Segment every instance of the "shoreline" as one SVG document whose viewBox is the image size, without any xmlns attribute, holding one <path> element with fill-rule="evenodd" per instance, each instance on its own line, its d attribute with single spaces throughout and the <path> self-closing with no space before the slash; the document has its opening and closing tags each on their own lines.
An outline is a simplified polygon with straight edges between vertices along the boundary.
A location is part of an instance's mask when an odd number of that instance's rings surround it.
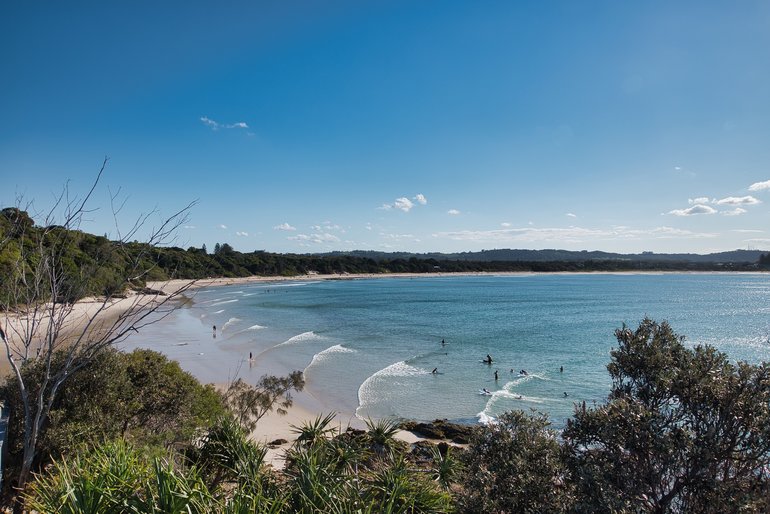
<svg viewBox="0 0 770 514">
<path fill-rule="evenodd" d="M 400 279 L 470 277 L 489 277 L 557 275 L 732 275 L 737 274 L 766 275 L 762 272 L 699 271 L 689 272 L 626 271 L 622 272 L 474 272 L 450 273 L 442 272 L 420 273 L 344 274 L 313 274 L 287 277 L 277 276 L 256 276 L 232 278 L 210 278 L 195 280 L 175 280 L 147 283 L 146 294 L 134 294 L 110 301 L 97 318 L 100 323 L 109 325 L 110 319 L 133 308 L 145 309 L 155 301 L 169 301 L 168 309 L 177 309 L 185 302 L 195 302 L 196 289 L 213 288 L 242 284 L 321 281 L 326 280 L 360 280 L 393 278 Z M 283 452 L 295 438 L 291 425 L 296 426 L 332 412 L 324 406 L 322 398 L 316 398 L 306 390 L 293 395 L 295 404 L 282 416 L 273 411 L 260 420 L 255 431 L 250 435 L 252 439 L 266 444 L 278 439 L 284 439 L 289 442 L 270 449 L 268 460 L 275 467 L 281 467 Z M 70 336 L 79 334 L 84 328 L 89 319 L 104 303 L 104 298 L 85 298 L 75 303 L 66 330 Z M 355 416 L 355 412 L 336 412 L 334 426 L 343 431 L 349 426 L 359 429 L 365 426 L 364 422 Z M 4 313 L 1 318 L 5 329 L 10 323 L 24 323 L 21 318 L 11 313 Z M 411 443 L 422 439 L 409 432 L 400 431 L 399 438 Z M 4 352 L 0 360 L 0 370 L 6 375 L 11 369 Z M 159 296 L 157 291 L 173 297 Z"/>
<path fill-rule="evenodd" d="M 147 282 L 147 287 L 169 294 L 181 287 L 189 284 L 189 291 L 206 287 L 217 287 L 242 284 L 296 281 L 331 280 L 349 280 L 403 278 L 435 278 L 458 277 L 532 276 L 553 275 L 608 275 L 613 276 L 656 275 L 764 275 L 769 273 L 765 271 L 675 271 L 664 270 L 658 271 L 648 270 L 628 271 L 518 271 L 496 272 L 481 271 L 477 272 L 438 272 L 416 273 L 371 273 L 311 274 L 288 276 L 270 276 L 254 275 L 246 277 L 215 277 L 199 279 L 173 279 L 166 281 Z"/>
</svg>

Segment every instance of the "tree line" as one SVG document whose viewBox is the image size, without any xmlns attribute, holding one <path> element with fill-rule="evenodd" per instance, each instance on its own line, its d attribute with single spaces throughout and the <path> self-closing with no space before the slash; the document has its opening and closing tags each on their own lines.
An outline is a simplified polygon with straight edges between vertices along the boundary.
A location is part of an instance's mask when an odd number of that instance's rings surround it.
<svg viewBox="0 0 770 514">
<path fill-rule="evenodd" d="M 73 301 L 85 296 L 109 296 L 122 293 L 121 288 L 129 286 L 141 289 L 148 281 L 173 279 L 198 279 L 212 277 L 281 276 L 296 276 L 310 273 L 329 274 L 354 274 L 492 272 L 710 271 L 747 271 L 770 268 L 770 254 L 761 256 L 758 263 L 707 263 L 690 261 L 597 259 L 558 261 L 477 261 L 411 257 L 407 258 L 382 256 L 377 258 L 340 254 L 281 254 L 264 251 L 239 252 L 226 243 L 217 243 L 211 253 L 206 248 L 162 246 L 132 241 L 112 241 L 105 237 L 57 226 L 37 227 L 28 213 L 17 208 L 5 208 L 0 213 L 0 237 L 4 241 L 0 248 L 0 281 L 17 277 L 22 271 L 19 262 L 21 258 L 37 255 L 29 245 L 62 245 L 58 250 L 61 272 L 72 278 L 72 287 L 62 287 L 59 292 L 59 301 Z M 125 279 L 131 268 L 142 269 L 128 283 Z M 9 295 L 9 288 L 0 288 L 0 295 Z M 28 262 L 27 270 L 32 269 L 33 262 Z"/>
</svg>

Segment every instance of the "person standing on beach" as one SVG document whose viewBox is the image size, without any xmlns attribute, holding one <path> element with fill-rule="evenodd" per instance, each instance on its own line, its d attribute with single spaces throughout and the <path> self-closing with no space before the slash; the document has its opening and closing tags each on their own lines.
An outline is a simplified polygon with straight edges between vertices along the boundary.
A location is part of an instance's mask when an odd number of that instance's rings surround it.
<svg viewBox="0 0 770 514">
<path fill-rule="evenodd" d="M 213 338 L 216 338 L 216 325 L 214 325 L 213 328 Z"/>
</svg>

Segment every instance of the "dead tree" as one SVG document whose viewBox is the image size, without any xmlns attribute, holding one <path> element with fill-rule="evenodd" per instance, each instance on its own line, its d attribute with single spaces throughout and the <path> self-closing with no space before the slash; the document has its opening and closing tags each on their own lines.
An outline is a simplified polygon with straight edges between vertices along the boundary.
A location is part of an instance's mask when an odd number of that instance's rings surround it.
<svg viewBox="0 0 770 514">
<path fill-rule="evenodd" d="M 15 261 L 0 278 L 5 292 L 0 308 L 4 330 L 0 334 L 12 372 L 10 379 L 17 381 L 24 411 L 11 414 L 23 417 L 23 454 L 16 486 L 22 492 L 30 477 L 37 454 L 39 442 L 62 384 L 100 351 L 123 340 L 130 334 L 165 317 L 179 305 L 178 299 L 193 283 L 187 282 L 165 295 L 159 291 L 125 297 L 124 293 L 144 284 L 145 278 L 154 265 L 153 249 L 170 243 L 179 227 L 184 223 L 194 202 L 151 227 L 156 212 L 140 216 L 130 230 L 108 244 L 112 252 L 118 252 L 125 263 L 119 277 L 113 277 L 113 286 L 91 301 L 87 310 L 73 301 L 86 295 L 89 276 L 102 264 L 98 255 L 93 269 L 73 269 L 72 262 L 67 262 L 67 251 L 76 237 L 86 216 L 93 212 L 88 206 L 108 163 L 105 159 L 90 189 L 83 197 L 71 200 L 66 186 L 45 218 L 44 226 L 37 227 L 21 209 L 10 210 L 10 233 L 0 234 L 0 251 L 8 244 L 14 244 Z M 40 383 L 34 389 L 24 382 L 23 367 L 34 362 L 42 366 L 43 374 Z M 145 233 L 144 244 L 131 243 L 141 233 Z M 113 196 L 112 216 L 116 218 L 118 213 Z"/>
</svg>

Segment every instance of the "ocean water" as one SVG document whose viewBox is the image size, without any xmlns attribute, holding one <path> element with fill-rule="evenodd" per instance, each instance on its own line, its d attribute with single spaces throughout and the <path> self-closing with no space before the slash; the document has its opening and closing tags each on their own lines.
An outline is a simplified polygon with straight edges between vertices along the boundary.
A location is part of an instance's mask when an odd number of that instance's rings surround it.
<svg viewBox="0 0 770 514">
<path fill-rule="evenodd" d="M 151 326 L 125 343 L 124 348 L 147 347 L 162 351 L 204 382 L 224 383 L 239 376 L 252 382 L 265 373 L 282 375 L 292 370 L 305 370 L 306 390 L 320 402 L 323 410 L 354 414 L 360 418 L 396 417 L 423 420 L 442 418 L 463 421 L 484 421 L 512 408 L 547 412 L 557 428 L 572 414 L 574 403 L 604 401 L 610 383 L 606 369 L 615 340 L 613 332 L 624 323 L 633 328 L 646 316 L 669 323 L 691 345 L 708 343 L 727 353 L 731 359 L 758 362 L 770 360 L 770 274 L 544 274 L 540 275 L 473 276 L 279 282 L 205 288 L 197 291 L 192 301 L 161 322 Z M 481 362 L 488 353 L 494 359 L 492 366 Z M 489 389 L 491 396 L 479 395 L 481 388 Z"/>
</svg>

